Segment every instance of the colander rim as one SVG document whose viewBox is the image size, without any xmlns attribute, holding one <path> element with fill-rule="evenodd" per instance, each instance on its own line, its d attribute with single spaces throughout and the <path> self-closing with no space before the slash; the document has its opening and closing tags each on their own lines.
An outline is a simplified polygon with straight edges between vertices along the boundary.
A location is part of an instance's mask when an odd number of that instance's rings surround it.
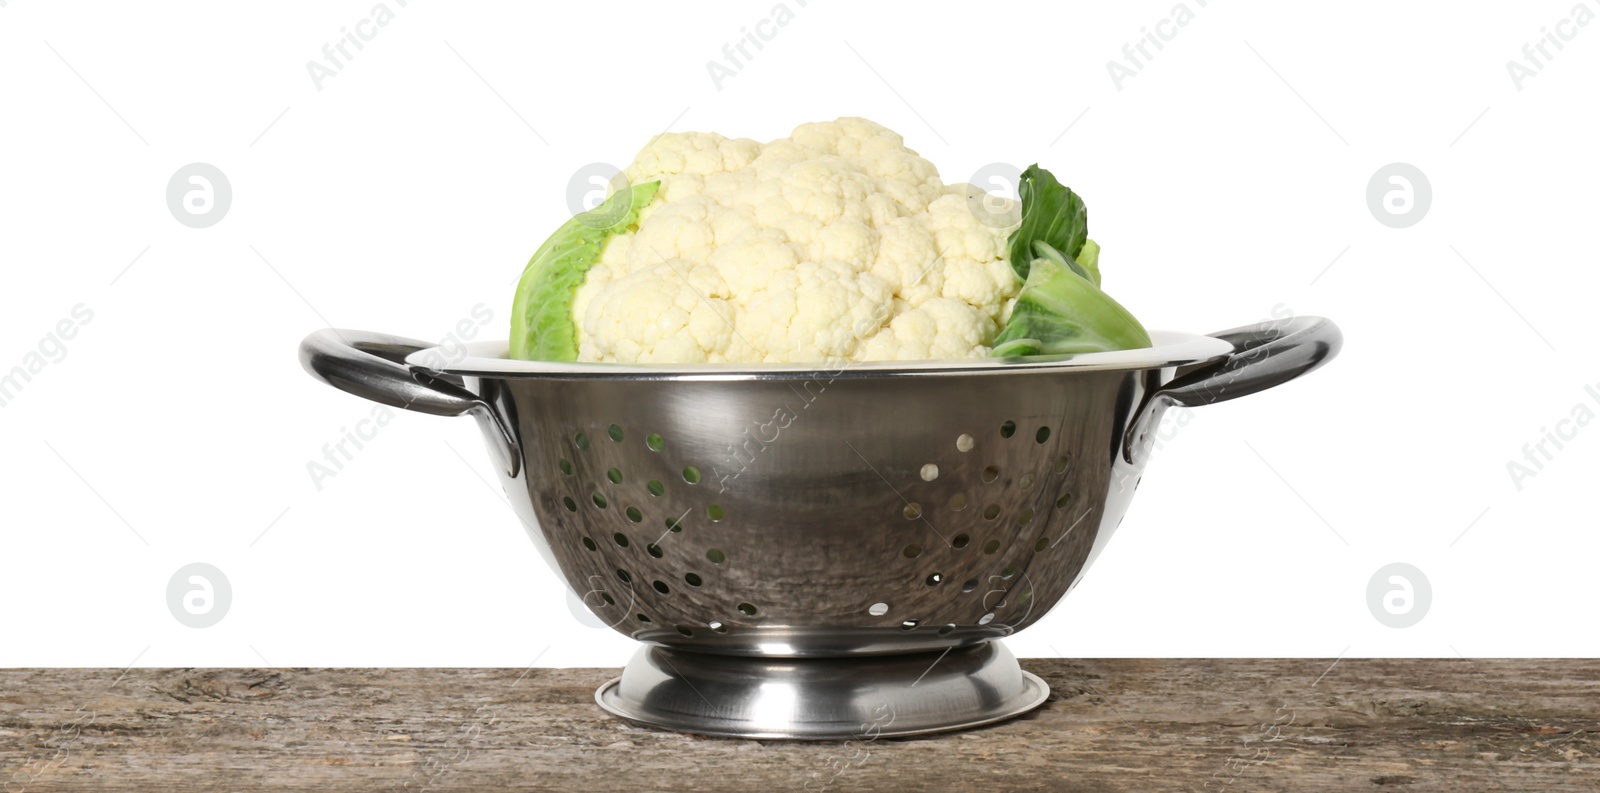
<svg viewBox="0 0 1600 793">
<path fill-rule="evenodd" d="M 509 346 L 506 340 L 491 340 L 430 347 L 411 352 L 404 361 L 414 369 L 436 374 L 503 379 L 539 378 L 554 379 L 656 379 L 749 380 L 815 377 L 820 371 L 831 377 L 908 377 L 1037 372 L 1142 370 L 1192 365 L 1221 359 L 1234 350 L 1229 341 L 1181 331 L 1151 331 L 1153 346 L 1141 349 L 1026 358 L 851 362 L 838 360 L 801 363 L 769 363 L 621 364 L 615 363 L 527 361 L 506 358 Z"/>
</svg>

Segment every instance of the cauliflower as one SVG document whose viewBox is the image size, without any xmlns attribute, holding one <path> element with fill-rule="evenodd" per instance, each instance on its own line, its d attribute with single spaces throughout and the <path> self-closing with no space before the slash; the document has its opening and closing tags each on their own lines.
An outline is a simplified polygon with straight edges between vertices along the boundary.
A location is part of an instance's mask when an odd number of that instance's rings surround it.
<svg viewBox="0 0 1600 793">
<path fill-rule="evenodd" d="M 1023 353 L 1086 349 L 1083 331 L 1105 317 L 1126 325 L 1098 296 L 1097 245 L 1084 251 L 1086 226 L 1080 199 L 1053 180 L 1018 203 L 989 195 L 982 219 L 971 204 L 984 193 L 970 184 L 944 184 L 932 164 L 904 146 L 901 135 L 864 118 L 801 125 L 788 137 L 765 144 L 708 133 L 665 133 L 650 141 L 624 173 L 630 185 L 561 227 L 533 256 L 518 286 L 512 321 L 512 358 L 633 363 L 714 363 L 953 359 L 987 357 L 998 340 Z M 1067 300 L 1031 293 L 1025 280 L 1033 258 L 1083 257 Z M 1073 306 L 1092 304 L 1097 315 L 1072 316 Z M 1014 311 L 1029 322 L 1002 332 Z M 991 210 L 1000 201 L 999 225 Z M 1062 290 L 1060 277 L 1047 291 Z"/>
<path fill-rule="evenodd" d="M 901 136 L 864 118 L 801 125 L 791 136 L 765 144 L 708 133 L 666 133 L 647 144 L 624 173 L 631 185 L 660 181 L 658 198 L 640 212 L 636 228 L 612 235 L 571 301 L 580 361 L 637 362 L 768 362 L 890 360 L 981 357 L 988 353 L 1008 303 L 1022 287 L 1006 260 L 1008 227 L 985 226 L 968 207 L 966 185 L 945 186 L 932 164 L 904 146 Z"/>
</svg>

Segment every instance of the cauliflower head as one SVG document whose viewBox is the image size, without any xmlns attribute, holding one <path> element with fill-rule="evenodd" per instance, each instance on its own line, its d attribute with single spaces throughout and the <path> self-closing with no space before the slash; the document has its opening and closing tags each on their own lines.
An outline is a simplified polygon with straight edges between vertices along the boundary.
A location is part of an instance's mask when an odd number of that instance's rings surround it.
<svg viewBox="0 0 1600 793">
<path fill-rule="evenodd" d="M 598 258 L 572 294 L 571 310 L 578 361 L 635 363 L 910 360 L 986 357 L 1023 286 L 1008 260 L 1007 239 L 1020 216 L 1014 204 L 1000 225 L 973 212 L 968 197 L 982 194 L 969 184 L 943 184 L 934 165 L 906 147 L 897 133 L 864 118 L 843 118 L 799 126 L 791 135 L 765 144 L 708 133 L 665 133 L 650 142 L 623 173 L 633 186 L 660 182 L 635 220 L 601 239 Z"/>
</svg>

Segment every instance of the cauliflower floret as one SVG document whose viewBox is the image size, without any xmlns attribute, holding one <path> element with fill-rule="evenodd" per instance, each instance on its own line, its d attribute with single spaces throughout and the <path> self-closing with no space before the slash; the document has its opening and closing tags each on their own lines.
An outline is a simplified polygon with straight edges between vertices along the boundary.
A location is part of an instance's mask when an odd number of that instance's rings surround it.
<svg viewBox="0 0 1600 793">
<path fill-rule="evenodd" d="M 931 232 L 913 217 L 895 219 L 881 233 L 881 241 L 870 271 L 891 286 L 897 296 L 914 308 L 929 298 L 940 294 L 949 266 L 940 256 Z"/>
<path fill-rule="evenodd" d="M 699 264 L 709 261 L 715 236 L 711 220 L 713 212 L 720 214 L 720 208 L 703 197 L 694 196 L 676 201 L 658 204 L 632 235 L 618 235 L 618 239 L 631 236 L 628 261 L 634 268 L 649 266 L 667 258 L 685 258 Z M 602 250 L 602 262 L 606 253 Z"/>
<path fill-rule="evenodd" d="M 632 184 L 676 174 L 707 175 L 740 170 L 747 166 L 761 150 L 761 144 L 749 139 L 729 139 L 714 133 L 669 133 L 656 136 L 637 156 L 633 164 L 623 172 Z"/>
<path fill-rule="evenodd" d="M 579 360 L 612 360 L 636 362 L 703 362 L 725 359 L 734 337 L 729 320 L 738 307 L 720 296 L 728 290 L 713 268 L 679 259 L 664 261 L 612 281 L 612 287 L 573 304 L 579 328 Z"/>
<path fill-rule="evenodd" d="M 918 308 L 906 310 L 893 318 L 888 327 L 868 341 L 866 352 L 866 360 L 912 360 L 979 357 L 986 355 L 997 328 L 996 322 L 982 311 L 960 300 L 940 297 L 928 300 Z"/>
<path fill-rule="evenodd" d="M 708 133 L 665 133 L 652 140 L 624 172 L 631 184 L 660 179 L 662 186 L 653 204 L 642 211 L 636 230 L 611 237 L 574 297 L 580 360 L 628 362 L 779 362 L 833 360 L 907 360 L 985 356 L 1021 287 L 1007 262 L 1006 239 L 1018 221 L 1003 214 L 996 222 L 993 203 L 975 209 L 968 196 L 983 195 L 969 184 L 944 185 L 933 165 L 905 146 L 899 134 L 866 119 L 843 118 L 800 126 L 788 137 L 765 144 Z"/>
<path fill-rule="evenodd" d="M 740 340 L 763 354 L 750 360 L 775 362 L 861 359 L 859 328 L 876 334 L 885 316 L 890 316 L 893 294 L 886 284 L 872 276 L 859 276 L 846 264 L 835 261 L 802 262 L 789 269 L 777 271 L 773 280 L 745 296 L 735 327 Z"/>
<path fill-rule="evenodd" d="M 1002 228 L 996 228 L 985 223 L 980 214 L 986 219 L 991 219 L 986 208 L 975 209 L 964 197 L 947 194 L 936 199 L 929 205 L 924 222 L 933 233 L 941 251 L 947 257 L 986 261 L 1006 258 L 1006 240 L 1015 224 L 1009 224 Z"/>
</svg>

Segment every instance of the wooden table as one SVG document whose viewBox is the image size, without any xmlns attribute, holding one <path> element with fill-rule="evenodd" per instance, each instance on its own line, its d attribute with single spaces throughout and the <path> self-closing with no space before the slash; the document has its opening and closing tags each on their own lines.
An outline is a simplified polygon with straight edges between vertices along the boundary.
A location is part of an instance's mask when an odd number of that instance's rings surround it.
<svg viewBox="0 0 1600 793">
<path fill-rule="evenodd" d="M 1574 660 L 1303 660 L 1030 660 L 1022 664 L 1048 681 L 1054 692 L 1046 705 L 1026 717 L 989 728 L 930 738 L 822 743 L 709 739 L 630 727 L 603 714 L 592 702 L 593 691 L 614 669 L 442 669 L 0 670 L 0 791 L 536 790 L 631 791 L 927 790 L 932 791 L 1297 791 L 1393 789 L 1408 791 L 1600 791 L 1600 660 Z"/>
</svg>

